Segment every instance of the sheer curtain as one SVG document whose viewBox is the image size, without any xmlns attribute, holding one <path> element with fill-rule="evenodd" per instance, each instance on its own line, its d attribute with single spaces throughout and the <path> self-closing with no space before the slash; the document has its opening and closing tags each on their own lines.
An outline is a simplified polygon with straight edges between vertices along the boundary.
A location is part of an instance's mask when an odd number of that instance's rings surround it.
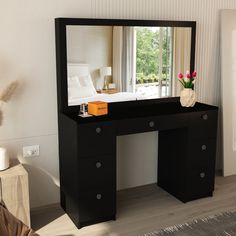
<svg viewBox="0 0 236 236">
<path fill-rule="evenodd" d="M 135 75 L 135 60 L 135 31 L 134 27 L 124 27 L 123 30 L 123 50 L 122 63 L 123 61 L 122 81 L 123 91 L 130 92 L 134 92 L 135 88 L 134 89 Z"/>
<path fill-rule="evenodd" d="M 172 96 L 179 96 L 182 88 L 181 85 L 178 80 L 178 73 L 180 72 L 184 73 L 188 70 L 190 70 L 190 63 L 191 43 L 191 28 L 175 27 L 173 31 L 173 67 L 172 88 Z"/>
<path fill-rule="evenodd" d="M 134 92 L 135 90 L 135 70 L 136 72 L 135 63 L 135 50 L 136 46 L 135 39 L 135 31 L 134 27 L 126 27 L 116 26 L 114 27 L 113 28 L 113 81 L 116 85 L 118 91 L 127 92 Z"/>
<path fill-rule="evenodd" d="M 123 91 L 122 84 L 122 61 L 123 43 L 123 27 L 121 26 L 114 26 L 113 29 L 113 68 L 112 72 L 113 78 L 113 83 L 117 84 L 116 85 L 116 89 L 119 91 Z"/>
</svg>

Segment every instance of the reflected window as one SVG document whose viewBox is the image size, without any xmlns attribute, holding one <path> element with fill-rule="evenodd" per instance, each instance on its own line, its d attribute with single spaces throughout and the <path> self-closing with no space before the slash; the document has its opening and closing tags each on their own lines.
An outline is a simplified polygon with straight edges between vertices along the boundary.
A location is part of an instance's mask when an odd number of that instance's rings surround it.
<svg viewBox="0 0 236 236">
<path fill-rule="evenodd" d="M 136 92 L 140 92 L 145 94 L 148 98 L 164 97 L 171 96 L 172 91 L 170 87 L 172 78 L 172 45 L 173 37 L 172 39 L 173 32 L 172 34 L 173 29 L 170 27 L 135 27 L 135 35 L 136 55 L 136 85 L 135 83 Z"/>
</svg>

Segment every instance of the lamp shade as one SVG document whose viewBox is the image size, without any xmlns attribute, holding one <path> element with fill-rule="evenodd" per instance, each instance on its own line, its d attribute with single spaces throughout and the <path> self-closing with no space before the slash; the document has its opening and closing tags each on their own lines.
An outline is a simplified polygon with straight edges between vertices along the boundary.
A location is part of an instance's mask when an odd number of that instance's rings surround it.
<svg viewBox="0 0 236 236">
<path fill-rule="evenodd" d="M 111 76 L 112 74 L 111 67 L 103 67 L 101 68 L 100 69 L 100 75 L 103 76 Z"/>
</svg>

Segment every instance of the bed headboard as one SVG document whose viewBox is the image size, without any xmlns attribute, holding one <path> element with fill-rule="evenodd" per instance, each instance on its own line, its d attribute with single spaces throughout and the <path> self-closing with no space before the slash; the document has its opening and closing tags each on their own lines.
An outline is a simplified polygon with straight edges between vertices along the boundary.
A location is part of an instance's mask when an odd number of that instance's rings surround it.
<svg viewBox="0 0 236 236">
<path fill-rule="evenodd" d="M 68 77 L 76 76 L 80 77 L 78 76 L 83 76 L 90 75 L 89 66 L 89 64 L 73 63 L 68 63 L 67 66 Z"/>
</svg>

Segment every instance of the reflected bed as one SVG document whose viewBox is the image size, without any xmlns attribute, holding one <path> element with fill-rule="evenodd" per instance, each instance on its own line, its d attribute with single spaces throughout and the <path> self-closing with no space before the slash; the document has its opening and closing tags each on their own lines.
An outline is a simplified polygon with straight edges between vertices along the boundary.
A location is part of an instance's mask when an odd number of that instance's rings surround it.
<svg viewBox="0 0 236 236">
<path fill-rule="evenodd" d="M 89 66 L 88 64 L 74 63 L 68 63 L 67 67 L 68 73 L 68 105 L 70 106 L 74 106 L 79 105 L 83 103 L 87 103 L 91 101 L 117 102 L 128 101 L 139 100 L 144 98 L 140 93 L 122 92 L 115 93 L 113 94 L 97 93 L 94 84 L 90 75 Z"/>
<path fill-rule="evenodd" d="M 111 102 L 115 102 L 130 101 L 143 99 L 144 98 L 140 95 L 132 93 L 126 92 L 119 92 L 121 93 L 109 94 L 101 94 L 97 93 L 96 95 L 90 97 L 78 98 L 73 98 L 69 99 L 68 104 L 70 106 L 86 103 L 93 101 L 102 101 L 110 103 Z"/>
</svg>

